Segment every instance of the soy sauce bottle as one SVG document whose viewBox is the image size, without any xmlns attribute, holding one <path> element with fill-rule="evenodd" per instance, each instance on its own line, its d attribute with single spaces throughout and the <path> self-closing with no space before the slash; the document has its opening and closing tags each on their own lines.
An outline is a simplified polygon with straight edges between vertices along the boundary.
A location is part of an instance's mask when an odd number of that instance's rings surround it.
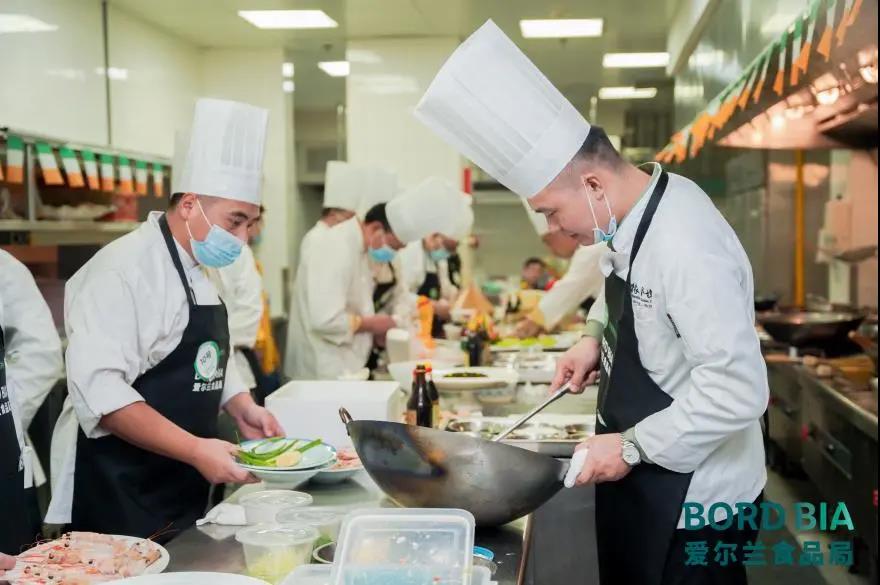
<svg viewBox="0 0 880 585">
<path fill-rule="evenodd" d="M 481 366 L 482 364 L 483 343 L 481 334 L 478 332 L 472 332 L 468 334 L 466 342 L 467 361 L 469 367 L 474 367 Z"/>
<path fill-rule="evenodd" d="M 407 403 L 406 423 L 410 425 L 432 428 L 433 408 L 427 383 L 426 374 L 426 367 L 422 364 L 418 364 L 413 373 L 413 381 L 411 394 Z"/>
<path fill-rule="evenodd" d="M 432 428 L 440 428 L 440 404 L 439 393 L 433 380 L 432 367 L 429 362 L 426 366 L 426 381 L 432 405 Z"/>
</svg>

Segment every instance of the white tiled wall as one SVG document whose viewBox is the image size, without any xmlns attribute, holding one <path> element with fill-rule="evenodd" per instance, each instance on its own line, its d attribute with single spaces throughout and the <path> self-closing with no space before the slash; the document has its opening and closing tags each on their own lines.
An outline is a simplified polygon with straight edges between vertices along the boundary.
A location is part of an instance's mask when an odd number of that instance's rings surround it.
<svg viewBox="0 0 880 585">
<path fill-rule="evenodd" d="M 111 76 L 111 112 L 112 140 L 115 147 L 172 157 L 175 130 L 187 128 L 191 123 L 194 103 L 201 87 L 200 50 L 194 46 L 155 28 L 110 5 L 108 14 L 109 28 L 108 38 L 110 66 L 113 72 Z"/>
<path fill-rule="evenodd" d="M 33 133 L 82 142 L 104 144 L 107 140 L 105 86 L 101 71 L 103 66 L 103 48 L 101 30 L 100 0 L 3 0 L 1 12 L 8 14 L 26 15 L 58 28 L 52 31 L 0 33 L 0 124 Z"/>
</svg>

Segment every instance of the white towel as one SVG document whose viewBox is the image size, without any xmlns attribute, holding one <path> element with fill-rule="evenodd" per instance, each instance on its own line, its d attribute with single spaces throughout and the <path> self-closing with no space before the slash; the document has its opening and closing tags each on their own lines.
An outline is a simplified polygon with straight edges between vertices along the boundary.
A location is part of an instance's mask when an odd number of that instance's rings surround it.
<svg viewBox="0 0 880 585">
<path fill-rule="evenodd" d="M 242 526 L 247 525 L 244 507 L 237 504 L 221 503 L 209 510 L 204 518 L 196 521 L 196 526 L 201 526 L 209 523 L 232 526 Z"/>
</svg>

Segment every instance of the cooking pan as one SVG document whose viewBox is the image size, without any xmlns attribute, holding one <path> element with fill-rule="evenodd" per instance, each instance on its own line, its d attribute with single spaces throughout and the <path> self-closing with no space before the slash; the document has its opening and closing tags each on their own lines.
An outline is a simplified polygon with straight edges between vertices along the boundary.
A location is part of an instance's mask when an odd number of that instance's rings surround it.
<svg viewBox="0 0 880 585">
<path fill-rule="evenodd" d="M 776 312 L 757 316 L 757 320 L 774 340 L 796 347 L 833 343 L 849 344 L 848 333 L 856 329 L 863 319 L 861 315 L 845 312 Z"/>
<path fill-rule="evenodd" d="M 561 488 L 570 465 L 554 458 L 502 443 L 489 441 L 461 434 L 391 422 L 367 420 L 353 420 L 342 408 L 340 414 L 359 457 L 366 471 L 387 496 L 402 507 L 432 507 L 465 509 L 473 514 L 478 526 L 498 526 L 528 514 L 550 499 Z"/>
</svg>

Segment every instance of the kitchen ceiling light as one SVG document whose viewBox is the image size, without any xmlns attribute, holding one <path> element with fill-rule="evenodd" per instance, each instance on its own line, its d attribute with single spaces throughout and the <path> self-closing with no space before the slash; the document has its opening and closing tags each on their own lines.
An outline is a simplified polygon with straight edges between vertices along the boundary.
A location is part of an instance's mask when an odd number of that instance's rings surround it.
<svg viewBox="0 0 880 585">
<path fill-rule="evenodd" d="M 32 32 L 49 32 L 57 30 L 58 26 L 50 24 L 31 16 L 24 14 L 0 13 L 0 34 L 9 33 Z"/>
<path fill-rule="evenodd" d="M 599 99 L 604 100 L 644 99 L 649 99 L 654 98 L 657 94 L 657 88 L 651 87 L 636 88 L 628 85 L 628 87 L 604 87 L 599 89 Z"/>
<path fill-rule="evenodd" d="M 285 78 L 290 78 L 294 77 L 295 68 L 294 63 L 290 62 L 284 62 L 282 65 L 282 76 Z"/>
<path fill-rule="evenodd" d="M 293 80 L 284 80 L 282 83 L 282 88 L 283 92 L 288 93 L 293 93 L 295 89 L 295 84 Z"/>
<path fill-rule="evenodd" d="M 603 68 L 642 68 L 665 67 L 669 64 L 669 54 L 666 52 L 657 52 L 647 53 L 608 53 L 603 56 Z"/>
<path fill-rule="evenodd" d="M 319 62 L 318 67 L 331 77 L 345 77 L 349 75 L 350 69 L 350 65 L 348 61 L 326 61 L 324 62 Z"/>
<path fill-rule="evenodd" d="M 600 37 L 603 32 L 603 19 L 532 19 L 520 20 L 520 28 L 523 38 L 565 38 L 588 37 Z"/>
<path fill-rule="evenodd" d="M 321 10 L 239 10 L 238 15 L 259 29 L 311 29 L 334 28 L 338 27 L 338 23 Z"/>
<path fill-rule="evenodd" d="M 786 118 L 781 114 L 774 114 L 771 118 L 771 127 L 775 130 L 780 130 L 784 128 L 786 124 Z"/>
<path fill-rule="evenodd" d="M 807 112 L 807 107 L 803 105 L 799 105 L 790 107 L 785 110 L 785 116 L 789 119 L 794 120 L 802 119 Z"/>
</svg>

